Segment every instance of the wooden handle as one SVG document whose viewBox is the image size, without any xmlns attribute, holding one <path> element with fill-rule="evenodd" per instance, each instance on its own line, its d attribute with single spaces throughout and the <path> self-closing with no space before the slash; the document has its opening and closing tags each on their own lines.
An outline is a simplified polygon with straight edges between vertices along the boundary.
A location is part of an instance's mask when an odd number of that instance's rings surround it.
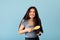
<svg viewBox="0 0 60 40">
<path fill-rule="evenodd" d="M 35 30 L 36 30 L 40 28 L 39 24 L 38 26 L 36 26 L 32 29 Z"/>
</svg>

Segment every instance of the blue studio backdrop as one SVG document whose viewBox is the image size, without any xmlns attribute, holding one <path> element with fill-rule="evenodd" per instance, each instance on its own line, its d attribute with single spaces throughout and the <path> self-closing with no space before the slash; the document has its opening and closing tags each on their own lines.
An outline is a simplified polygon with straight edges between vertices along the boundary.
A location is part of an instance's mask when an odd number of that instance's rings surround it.
<svg viewBox="0 0 60 40">
<path fill-rule="evenodd" d="M 60 40 L 60 0 L 0 0 L 0 40 L 24 40 L 25 35 L 23 33 L 22 35 L 18 34 L 18 30 L 19 24 L 21 20 L 25 14 L 27 10 L 30 6 L 35 6 L 37 8 L 39 15 L 41 19 L 44 32 L 42 35 L 43 36 L 38 37 L 41 39 L 39 40 Z"/>
</svg>

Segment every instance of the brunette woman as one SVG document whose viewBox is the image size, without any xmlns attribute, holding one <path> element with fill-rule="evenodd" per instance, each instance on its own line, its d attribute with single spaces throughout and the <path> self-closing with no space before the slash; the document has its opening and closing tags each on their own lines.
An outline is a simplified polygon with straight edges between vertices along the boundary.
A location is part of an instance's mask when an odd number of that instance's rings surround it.
<svg viewBox="0 0 60 40">
<path fill-rule="evenodd" d="M 41 18 L 40 20 L 38 12 L 36 8 L 37 7 L 32 6 L 30 7 L 29 8 L 26 13 L 25 15 L 21 21 L 20 26 L 19 24 L 19 29 L 18 30 L 19 34 L 21 34 L 25 33 L 25 40 L 39 40 L 39 35 L 40 37 L 43 32 L 41 21 Z M 36 26 L 39 25 L 41 27 L 37 30 L 31 30 Z"/>
</svg>

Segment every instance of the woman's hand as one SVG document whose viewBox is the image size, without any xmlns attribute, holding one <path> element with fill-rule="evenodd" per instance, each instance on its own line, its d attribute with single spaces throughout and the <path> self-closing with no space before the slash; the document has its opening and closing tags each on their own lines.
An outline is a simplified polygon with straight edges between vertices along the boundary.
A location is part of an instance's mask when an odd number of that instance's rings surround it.
<svg viewBox="0 0 60 40">
<path fill-rule="evenodd" d="M 38 36 L 42 34 L 42 32 L 40 32 L 37 34 Z"/>
<path fill-rule="evenodd" d="M 33 30 L 32 29 L 34 28 L 26 28 L 25 31 L 28 32 L 32 32 Z"/>
</svg>

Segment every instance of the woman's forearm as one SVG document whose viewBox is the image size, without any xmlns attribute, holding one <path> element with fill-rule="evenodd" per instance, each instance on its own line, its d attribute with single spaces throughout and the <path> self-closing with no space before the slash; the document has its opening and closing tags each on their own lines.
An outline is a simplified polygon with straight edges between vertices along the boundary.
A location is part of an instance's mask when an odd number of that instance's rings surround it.
<svg viewBox="0 0 60 40">
<path fill-rule="evenodd" d="M 18 33 L 21 34 L 25 33 L 27 31 L 25 30 L 19 30 Z"/>
</svg>

